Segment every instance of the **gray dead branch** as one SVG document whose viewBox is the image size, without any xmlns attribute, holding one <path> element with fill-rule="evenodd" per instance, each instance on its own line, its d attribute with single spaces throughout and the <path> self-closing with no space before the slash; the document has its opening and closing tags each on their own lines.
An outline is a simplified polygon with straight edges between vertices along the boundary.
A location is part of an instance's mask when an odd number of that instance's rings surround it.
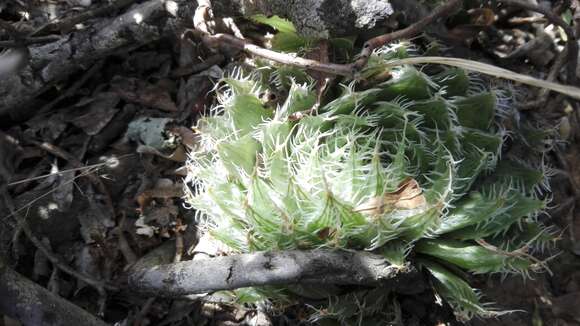
<svg viewBox="0 0 580 326">
<path fill-rule="evenodd" d="M 0 256 L 0 312 L 10 317 L 18 320 L 25 325 L 35 325 L 58 326 L 72 325 L 103 326 L 108 324 L 66 300 L 61 298 L 17 273 L 8 267 Z"/>
<path fill-rule="evenodd" d="M 350 251 L 313 250 L 307 251 L 289 250 L 290 251 L 262 252 L 225 256 L 168 264 L 156 265 L 136 264 L 129 275 L 129 286 L 139 293 L 171 297 L 256 286 L 299 284 L 374 285 L 385 285 L 396 291 L 404 292 L 410 283 L 416 288 L 422 283 L 418 271 L 410 266 L 395 266 L 388 263 L 382 256 L 366 252 Z"/>
</svg>

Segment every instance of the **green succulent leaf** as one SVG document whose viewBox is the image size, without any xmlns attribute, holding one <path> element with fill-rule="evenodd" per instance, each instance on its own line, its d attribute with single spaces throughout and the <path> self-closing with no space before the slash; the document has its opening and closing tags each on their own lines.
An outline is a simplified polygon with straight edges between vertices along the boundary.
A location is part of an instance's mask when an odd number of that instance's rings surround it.
<svg viewBox="0 0 580 326">
<path fill-rule="evenodd" d="M 444 90 L 444 95 L 446 98 L 450 98 L 458 96 L 465 96 L 469 88 L 470 81 L 468 75 L 464 70 L 457 68 L 449 68 L 438 74 L 432 77 L 433 81 L 439 85 L 442 90 Z"/>
<path fill-rule="evenodd" d="M 450 234 L 451 237 L 462 240 L 479 239 L 505 232 L 513 225 L 525 217 L 532 217 L 546 207 L 545 201 L 526 196 L 517 192 L 510 192 L 505 195 L 504 205 L 505 209 L 501 213 L 493 215 L 491 218 L 478 224 L 469 226 L 465 228 L 457 230 Z"/>
<path fill-rule="evenodd" d="M 437 234 L 444 234 L 470 226 L 480 224 L 496 215 L 500 212 L 502 212 L 505 204 L 505 198 L 500 197 L 496 198 L 491 198 L 478 192 L 474 192 L 456 203 L 455 206 L 442 221 L 435 232 Z"/>
<path fill-rule="evenodd" d="M 459 123 L 464 127 L 482 130 L 483 131 L 489 130 L 493 122 L 494 118 L 497 99 L 493 93 L 489 92 L 485 92 L 473 96 L 457 98 L 452 103 L 455 109 Z"/>
<path fill-rule="evenodd" d="M 523 257 L 515 255 L 512 256 L 507 254 L 493 251 L 476 244 L 470 244 L 465 242 L 450 240 L 437 239 L 435 240 L 422 240 L 416 245 L 415 250 L 419 253 L 435 257 L 442 260 L 475 273 L 495 273 L 526 270 L 531 264 L 529 260 Z"/>
<path fill-rule="evenodd" d="M 394 70 L 392 79 L 384 83 L 380 92 L 380 99 L 393 100 L 398 97 L 402 97 L 411 100 L 422 100 L 429 99 L 432 95 L 437 86 L 428 76 L 420 72 L 415 68 L 411 66 L 405 66 Z"/>
<path fill-rule="evenodd" d="M 493 175 L 494 180 L 501 181 L 512 184 L 526 192 L 531 192 L 544 184 L 546 176 L 542 170 L 534 169 L 520 162 L 509 160 L 503 160 L 498 163 Z"/>
<path fill-rule="evenodd" d="M 421 260 L 420 264 L 426 268 L 435 279 L 434 284 L 436 291 L 440 295 L 454 308 L 457 318 L 461 321 L 467 321 L 476 316 L 483 317 L 490 317 L 498 314 L 485 308 L 480 301 L 480 297 L 476 291 L 470 287 L 468 283 L 452 272 L 440 265 L 426 260 Z"/>
<path fill-rule="evenodd" d="M 232 142 L 221 142 L 217 147 L 219 155 L 230 176 L 242 177 L 241 173 L 242 171 L 248 175 L 252 174 L 256 165 L 256 159 L 261 146 L 262 145 L 249 134 L 248 134 Z"/>
<path fill-rule="evenodd" d="M 271 118 L 273 114 L 272 111 L 265 108 L 262 103 L 256 96 L 247 94 L 249 95 L 239 95 L 234 98 L 231 103 L 227 105 L 228 113 L 231 117 L 235 129 L 242 135 L 250 133 L 267 118 Z"/>
</svg>

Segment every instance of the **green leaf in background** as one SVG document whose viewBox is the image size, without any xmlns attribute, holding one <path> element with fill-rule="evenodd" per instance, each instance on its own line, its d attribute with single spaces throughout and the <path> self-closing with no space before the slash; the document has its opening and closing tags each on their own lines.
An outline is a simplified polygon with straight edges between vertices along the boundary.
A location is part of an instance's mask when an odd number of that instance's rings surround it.
<svg viewBox="0 0 580 326">
<path fill-rule="evenodd" d="M 261 14 L 250 16 L 250 19 L 256 22 L 267 25 L 278 31 L 274 36 L 271 42 L 273 51 L 274 50 L 285 52 L 296 52 L 308 46 L 308 44 L 313 40 L 298 35 L 294 25 L 288 20 L 280 17 L 276 15 L 268 17 Z"/>
<path fill-rule="evenodd" d="M 296 30 L 293 24 L 288 20 L 275 15 L 268 17 L 262 14 L 258 14 L 250 17 L 250 19 L 256 22 L 267 25 L 275 29 L 280 32 L 289 33 L 296 33 Z"/>
<path fill-rule="evenodd" d="M 279 32 L 272 38 L 272 49 L 283 52 L 297 52 L 303 49 L 308 47 L 309 43 L 308 39 L 301 37 L 297 33 L 293 32 Z"/>
</svg>

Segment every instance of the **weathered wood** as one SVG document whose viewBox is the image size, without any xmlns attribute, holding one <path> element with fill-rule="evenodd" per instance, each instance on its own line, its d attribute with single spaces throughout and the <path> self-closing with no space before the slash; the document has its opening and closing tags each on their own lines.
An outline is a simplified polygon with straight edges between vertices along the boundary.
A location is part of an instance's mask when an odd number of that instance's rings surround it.
<svg viewBox="0 0 580 326">
<path fill-rule="evenodd" d="M 108 324 L 68 301 L 61 298 L 29 280 L 14 271 L 4 264 L 1 256 L 0 258 L 0 313 L 8 316 L 19 321 L 25 325 L 35 325 L 58 326 L 73 325 L 104 326 Z"/>
<path fill-rule="evenodd" d="M 225 256 L 146 267 L 142 265 L 134 267 L 130 273 L 129 282 L 131 288 L 140 293 L 171 297 L 189 294 L 195 294 L 253 286 L 299 284 L 375 285 L 375 286 L 388 284 L 396 288 L 399 283 L 405 283 L 413 275 L 417 281 L 417 271 L 410 266 L 395 266 L 388 263 L 382 256 L 366 252 L 352 251 L 312 250 L 307 251 L 289 250 L 290 251 L 263 252 Z M 414 282 L 415 286 L 420 282 Z"/>
</svg>

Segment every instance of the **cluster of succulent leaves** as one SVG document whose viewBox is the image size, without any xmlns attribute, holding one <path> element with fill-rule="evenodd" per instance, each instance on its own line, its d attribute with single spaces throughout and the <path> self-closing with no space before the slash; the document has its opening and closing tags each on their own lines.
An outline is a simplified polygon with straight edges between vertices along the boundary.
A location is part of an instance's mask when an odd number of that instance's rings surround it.
<svg viewBox="0 0 580 326">
<path fill-rule="evenodd" d="M 388 67 L 388 59 L 407 55 L 405 46 L 395 50 L 374 54 L 363 74 L 364 80 L 374 80 L 388 72 L 390 79 L 358 90 L 354 85 L 342 87 L 342 94 L 315 110 L 316 98 L 314 83 L 303 71 L 285 66 L 266 65 L 250 73 L 237 72 L 224 79 L 218 91 L 220 104 L 212 115 L 202 118 L 196 127 L 202 138 L 200 149 L 191 153 L 188 178 L 192 186 L 188 201 L 202 217 L 200 222 L 211 235 L 229 248 L 232 254 L 272 250 L 327 248 L 365 250 L 383 254 L 390 263 L 403 266 L 409 260 L 430 274 L 435 292 L 454 308 L 457 317 L 462 320 L 497 314 L 481 303 L 478 292 L 469 285 L 465 273 L 515 273 L 526 275 L 542 264 L 528 253 L 535 246 L 549 241 L 550 237 L 536 218 L 548 203 L 543 197 L 546 173 L 520 161 L 502 157 L 506 134 L 500 123 L 506 116 L 505 107 L 497 103 L 504 95 L 488 88 L 461 70 L 430 66 L 422 70 L 412 66 Z M 234 292 L 243 299 L 273 296 L 273 291 L 244 289 Z M 263 99 L 266 92 L 281 94 L 279 102 L 273 104 Z M 335 318 L 345 320 L 355 315 L 342 311 Z M 301 293 L 291 287 L 286 293 Z"/>
</svg>

